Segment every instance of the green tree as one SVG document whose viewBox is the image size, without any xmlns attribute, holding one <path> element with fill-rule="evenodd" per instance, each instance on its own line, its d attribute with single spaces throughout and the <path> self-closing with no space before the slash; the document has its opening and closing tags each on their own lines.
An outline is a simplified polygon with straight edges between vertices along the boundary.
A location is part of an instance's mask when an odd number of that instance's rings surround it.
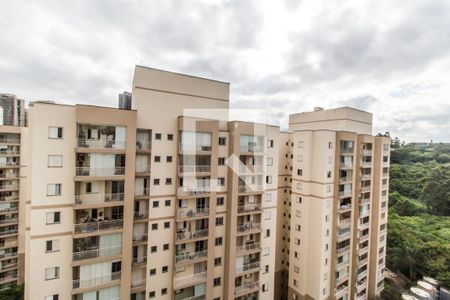
<svg viewBox="0 0 450 300">
<path fill-rule="evenodd" d="M 22 300 L 24 299 L 24 295 L 23 286 L 14 286 L 0 291 L 0 299 L 3 300 Z"/>
<path fill-rule="evenodd" d="M 432 170 L 428 179 L 423 189 L 421 198 L 423 199 L 432 213 L 436 215 L 446 216 L 450 216 L 450 165 L 442 165 Z"/>
</svg>

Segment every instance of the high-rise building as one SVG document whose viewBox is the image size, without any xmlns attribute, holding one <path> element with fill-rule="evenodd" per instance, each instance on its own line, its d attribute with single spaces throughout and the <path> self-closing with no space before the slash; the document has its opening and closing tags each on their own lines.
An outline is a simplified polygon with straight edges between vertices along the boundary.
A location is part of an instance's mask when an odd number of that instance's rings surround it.
<svg viewBox="0 0 450 300">
<path fill-rule="evenodd" d="M 29 106 L 28 127 L 12 132 L 7 141 L 20 138 L 23 143 L 8 145 L 7 151 L 20 151 L 20 165 L 26 166 L 20 176 L 28 179 L 20 185 L 20 192 L 9 191 L 0 199 L 15 199 L 11 207 L 22 206 L 19 222 L 4 230 L 12 230 L 19 248 L 15 250 L 25 262 L 25 300 L 150 299 L 197 300 L 204 299 L 362 299 L 374 297 L 382 289 L 385 249 L 389 137 L 371 135 L 372 114 L 349 108 L 343 108 L 290 115 L 289 132 L 280 132 L 279 126 L 228 120 L 229 83 L 138 66 L 135 70 L 131 95 L 125 92 L 119 96 L 119 108 L 84 105 L 64 105 L 46 101 L 31 102 Z M 7 156 L 5 162 L 18 160 Z"/>
<path fill-rule="evenodd" d="M 325 110 L 318 108 L 311 112 L 290 115 L 289 121 L 289 133 L 282 134 L 283 145 L 280 149 L 280 168 L 278 216 L 285 219 L 278 226 L 278 236 L 276 282 L 284 287 L 277 292 L 277 297 L 292 299 L 372 299 L 383 290 L 385 263 L 390 138 L 386 135 L 372 136 L 372 114 L 347 107 L 335 109 Z"/>
<path fill-rule="evenodd" d="M 27 128 L 19 127 L 24 125 L 18 115 L 24 116 L 25 112 L 23 105 L 23 100 L 17 99 L 14 95 L 0 94 L 0 123 L 0 142 L 0 290 L 13 286 L 19 285 L 23 284 L 24 253 L 24 202 L 26 190 L 24 190 L 24 183 L 26 179 L 24 175 L 25 171 L 23 160 L 27 160 L 24 154 L 24 146 L 26 142 Z"/>
</svg>

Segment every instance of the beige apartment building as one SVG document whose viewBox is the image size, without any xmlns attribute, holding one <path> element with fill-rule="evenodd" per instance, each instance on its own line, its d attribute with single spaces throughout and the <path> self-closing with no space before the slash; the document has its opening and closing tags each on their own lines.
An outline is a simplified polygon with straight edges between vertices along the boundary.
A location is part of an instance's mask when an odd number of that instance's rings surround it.
<svg viewBox="0 0 450 300">
<path fill-rule="evenodd" d="M 372 137 L 372 114 L 351 108 L 346 107 L 335 109 L 325 110 L 318 108 L 311 112 L 289 115 L 289 132 L 281 135 L 283 142 L 280 149 L 278 218 L 283 218 L 284 222 L 278 223 L 278 234 L 276 284 L 283 287 L 276 294 L 276 299 L 374 299 L 383 289 L 385 266 L 390 137 L 381 135 Z"/>
<path fill-rule="evenodd" d="M 168 299 L 172 300 L 231 299 L 373 299 L 383 288 L 390 139 L 384 136 L 372 136 L 372 115 L 349 107 L 290 115 L 289 132 L 281 132 L 278 126 L 229 120 L 229 83 L 144 67 L 136 65 L 131 93 L 120 94 L 118 108 L 83 105 L 67 105 L 46 101 L 30 102 L 27 117 L 28 127 L 0 126 L 0 288 L 25 283 L 25 300 L 65 300 Z"/>
<path fill-rule="evenodd" d="M 23 161 L 26 161 L 23 144 L 26 140 L 27 132 L 27 128 L 23 127 L 25 124 L 25 111 L 23 105 L 23 100 L 17 99 L 15 95 L 7 94 L 0 94 L 0 290 L 23 284 L 24 251 L 23 226 L 18 226 L 24 224 L 24 202 L 23 200 L 26 192 L 23 187 L 25 182 L 25 166 Z"/>
</svg>

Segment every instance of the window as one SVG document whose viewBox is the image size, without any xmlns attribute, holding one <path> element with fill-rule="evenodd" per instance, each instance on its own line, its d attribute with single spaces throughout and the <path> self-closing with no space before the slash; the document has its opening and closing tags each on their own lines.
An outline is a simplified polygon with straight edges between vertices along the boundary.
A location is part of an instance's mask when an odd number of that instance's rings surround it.
<svg viewBox="0 0 450 300">
<path fill-rule="evenodd" d="M 169 244 L 164 244 L 163 247 L 163 251 L 168 251 L 169 249 Z"/>
<path fill-rule="evenodd" d="M 270 220 L 271 218 L 271 213 L 272 212 L 268 211 L 264 213 L 264 219 L 266 220 Z"/>
<path fill-rule="evenodd" d="M 214 278 L 214 287 L 222 285 L 221 284 L 221 278 L 220 277 L 218 278 Z"/>
<path fill-rule="evenodd" d="M 168 272 L 168 266 L 163 266 L 162 269 L 162 273 L 164 273 Z"/>
<path fill-rule="evenodd" d="M 156 292 L 155 291 L 151 291 L 150 293 L 149 291 L 149 298 L 154 298 L 156 296 Z"/>
<path fill-rule="evenodd" d="M 160 179 L 159 178 L 155 178 L 153 181 L 154 185 L 159 185 L 160 183 Z"/>
<path fill-rule="evenodd" d="M 331 164 L 333 159 L 332 160 L 332 156 L 328 156 L 328 163 Z"/>
<path fill-rule="evenodd" d="M 224 222 L 223 221 L 223 217 L 217 217 L 216 220 L 216 226 L 223 226 Z"/>
<path fill-rule="evenodd" d="M 299 141 L 298 144 L 298 148 L 303 148 L 304 146 L 304 142 L 303 141 Z"/>
<path fill-rule="evenodd" d="M 266 182 L 267 184 L 271 184 L 272 182 L 272 176 L 266 176 Z"/>
<path fill-rule="evenodd" d="M 327 174 L 327 178 L 331 178 L 331 171 L 328 171 Z"/>
<path fill-rule="evenodd" d="M 265 202 L 270 202 L 272 199 L 272 194 L 268 193 L 266 194 L 265 195 Z"/>
<path fill-rule="evenodd" d="M 217 197 L 216 201 L 216 205 L 219 206 L 223 206 L 224 204 L 224 197 Z"/>
<path fill-rule="evenodd" d="M 51 280 L 59 278 L 59 275 L 60 271 L 59 267 L 53 267 L 51 268 L 46 268 L 45 271 L 45 280 Z"/>
<path fill-rule="evenodd" d="M 222 265 L 222 258 L 220 257 L 214 259 L 214 264 L 215 266 L 219 266 Z"/>
<path fill-rule="evenodd" d="M 155 140 L 161 140 L 162 134 L 160 133 L 155 133 Z"/>
<path fill-rule="evenodd" d="M 299 205 L 300 204 L 302 203 L 302 197 L 298 197 L 296 201 Z"/>
<path fill-rule="evenodd" d="M 46 224 L 56 224 L 60 223 L 60 212 L 50 212 L 46 213 Z"/>
<path fill-rule="evenodd" d="M 270 237 L 270 229 L 267 229 L 266 232 L 266 237 Z"/>
<path fill-rule="evenodd" d="M 169 163 L 173 162 L 172 161 L 172 156 L 167 156 L 166 158 L 166 162 Z"/>
<path fill-rule="evenodd" d="M 222 237 L 218 237 L 216 238 L 215 239 L 215 246 L 221 246 L 223 243 L 223 239 Z"/>
<path fill-rule="evenodd" d="M 165 200 L 165 205 L 166 207 L 170 207 L 171 205 L 171 200 Z"/>
<path fill-rule="evenodd" d="M 157 251 L 157 246 L 151 246 L 151 248 L 150 252 L 152 253 L 156 253 Z"/>
<path fill-rule="evenodd" d="M 218 165 L 225 165 L 225 158 L 223 157 L 219 157 L 218 160 Z"/>
<path fill-rule="evenodd" d="M 328 215 L 325 216 L 325 221 L 328 222 L 329 222 L 330 218 L 330 216 Z"/>
<path fill-rule="evenodd" d="M 302 169 L 298 169 L 297 171 L 297 175 L 299 176 L 303 176 L 303 170 Z"/>
<path fill-rule="evenodd" d="M 300 232 L 301 230 L 301 225 L 297 224 L 295 226 L 295 230 Z"/>
<path fill-rule="evenodd" d="M 151 226 L 152 230 L 157 230 L 158 228 L 158 223 L 153 223 Z"/>
<path fill-rule="evenodd" d="M 172 141 L 173 139 L 173 134 L 167 134 L 167 140 Z"/>
<path fill-rule="evenodd" d="M 298 287 L 298 281 L 295 279 L 293 279 L 293 285 L 296 287 Z M 295 272 L 295 267 L 294 270 Z"/>
<path fill-rule="evenodd" d="M 265 273 L 269 273 L 269 265 L 265 265 Z"/>
<path fill-rule="evenodd" d="M 262 290 L 263 292 L 267 292 L 268 290 L 268 284 L 267 283 L 262 285 Z"/>
<path fill-rule="evenodd" d="M 155 208 L 159 207 L 159 201 L 153 201 L 152 204 L 153 208 Z"/>
<path fill-rule="evenodd" d="M 263 252 L 263 256 L 267 256 L 270 255 L 270 247 L 265 247 L 267 248 L 264 248 L 262 252 Z"/>
<path fill-rule="evenodd" d="M 61 184 L 47 184 L 47 196 L 57 196 L 61 195 Z"/>
<path fill-rule="evenodd" d="M 297 162 L 303 162 L 303 155 L 297 155 Z"/>
<path fill-rule="evenodd" d="M 50 126 L 49 128 L 49 132 L 48 137 L 51 139 L 61 139 L 63 136 L 63 127 L 56 127 Z"/>
<path fill-rule="evenodd" d="M 332 142 L 328 142 L 328 148 L 331 149 L 332 149 L 333 145 L 333 143 Z"/>
<path fill-rule="evenodd" d="M 296 238 L 295 237 L 294 241 L 296 245 L 300 245 L 301 242 L 300 239 Z"/>
<path fill-rule="evenodd" d="M 161 157 L 159 156 L 155 156 L 154 159 L 155 162 L 161 162 Z"/>
<path fill-rule="evenodd" d="M 165 181 L 166 186 L 167 185 L 171 185 L 172 183 L 172 178 L 166 178 Z"/>
<path fill-rule="evenodd" d="M 219 145 L 226 145 L 226 138 L 224 137 L 219 137 Z"/>
<path fill-rule="evenodd" d="M 50 295 L 45 297 L 45 300 L 59 300 L 59 295 L 57 294 L 53 294 L 55 295 Z"/>
<path fill-rule="evenodd" d="M 166 295 L 168 291 L 167 288 L 163 288 L 162 290 L 161 288 L 161 293 L 162 295 Z"/>
<path fill-rule="evenodd" d="M 154 269 L 150 269 L 149 274 L 151 276 L 157 275 L 156 274 L 156 268 L 152 268 Z"/>
<path fill-rule="evenodd" d="M 274 141 L 272 140 L 268 140 L 267 143 L 267 147 L 269 148 L 273 148 L 274 144 Z"/>
<path fill-rule="evenodd" d="M 48 167 L 62 167 L 63 165 L 63 156 L 61 155 L 48 155 Z"/>
<path fill-rule="evenodd" d="M 59 240 L 49 240 L 47 241 L 46 242 L 46 251 L 47 253 L 51 252 L 55 252 L 60 250 L 59 245 Z"/>
<path fill-rule="evenodd" d="M 225 184 L 225 178 L 221 177 L 219 178 L 218 179 L 218 186 L 224 186 Z"/>
<path fill-rule="evenodd" d="M 170 228 L 170 222 L 166 221 L 168 222 L 164 222 L 164 227 L 165 229 Z"/>
<path fill-rule="evenodd" d="M 271 157 L 267 158 L 266 163 L 267 166 L 272 166 L 273 164 L 273 158 L 269 158 Z"/>
</svg>

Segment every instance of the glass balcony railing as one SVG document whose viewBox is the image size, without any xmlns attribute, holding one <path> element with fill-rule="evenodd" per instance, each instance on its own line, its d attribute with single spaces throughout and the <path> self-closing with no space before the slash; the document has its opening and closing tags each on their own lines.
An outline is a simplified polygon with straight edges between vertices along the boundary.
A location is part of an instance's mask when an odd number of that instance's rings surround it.
<svg viewBox="0 0 450 300">
<path fill-rule="evenodd" d="M 124 200 L 124 193 L 97 194 L 99 193 L 95 194 L 89 194 L 79 195 L 75 196 L 75 204 L 78 205 L 92 205 L 104 203 L 115 202 L 123 202 Z"/>
<path fill-rule="evenodd" d="M 94 222 L 89 222 L 85 223 L 75 224 L 74 231 L 76 234 L 91 233 L 95 232 L 112 230 L 117 229 L 121 229 L 123 226 L 123 219 L 116 219 L 118 220 L 113 220 Z"/>
<path fill-rule="evenodd" d="M 113 281 L 120 280 L 121 276 L 121 272 L 119 271 L 120 272 L 115 272 L 99 276 L 92 277 L 84 279 L 79 279 L 73 280 L 73 284 L 72 285 L 73 289 L 77 289 L 94 287 L 100 285 Z"/>
<path fill-rule="evenodd" d="M 88 259 L 92 259 L 109 256 L 115 256 L 120 255 L 122 251 L 122 247 L 120 246 L 116 246 L 118 247 L 113 247 L 97 249 L 91 249 L 82 251 L 74 252 L 72 256 L 73 261 L 78 261 Z"/>
<path fill-rule="evenodd" d="M 107 167 L 103 168 L 85 167 L 76 167 L 76 176 L 111 176 L 124 175 L 125 173 L 125 167 Z"/>
<path fill-rule="evenodd" d="M 80 148 L 101 149 L 125 149 L 126 142 L 124 141 L 109 139 L 94 139 L 78 138 L 77 141 L 77 147 Z"/>
</svg>

